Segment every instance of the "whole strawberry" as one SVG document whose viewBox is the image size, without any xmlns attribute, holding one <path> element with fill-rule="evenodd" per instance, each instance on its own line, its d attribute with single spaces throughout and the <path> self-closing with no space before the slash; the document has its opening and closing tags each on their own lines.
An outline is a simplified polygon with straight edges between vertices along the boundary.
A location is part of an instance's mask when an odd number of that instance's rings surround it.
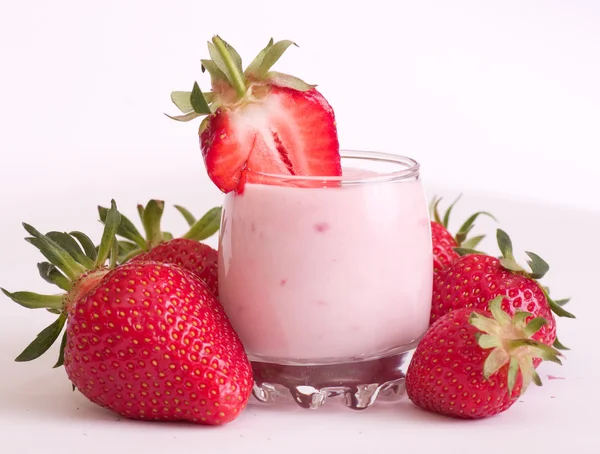
<svg viewBox="0 0 600 454">
<path fill-rule="evenodd" d="M 557 350 L 541 342 L 533 340 L 532 336 L 547 323 L 544 319 L 525 312 L 519 312 L 512 318 L 501 309 L 502 297 L 497 297 L 490 303 L 489 311 L 465 308 L 450 312 L 431 326 L 417 346 L 408 369 L 405 384 L 408 397 L 416 405 L 429 411 L 454 417 L 473 419 L 493 416 L 510 408 L 531 382 L 541 385 L 541 381 L 534 368 L 534 359 L 551 361 L 561 364 Z"/>
<path fill-rule="evenodd" d="M 199 141 L 208 176 L 222 192 L 236 191 L 241 193 L 246 182 L 263 181 L 264 174 L 272 174 L 296 176 L 341 176 L 341 163 L 335 118 L 333 110 L 324 97 L 315 87 L 293 76 L 272 71 L 272 67 L 293 42 L 288 40 L 274 42 L 273 38 L 244 70 L 241 57 L 235 49 L 217 35 L 207 44 L 211 60 L 201 60 L 202 70 L 210 72 L 212 91 L 203 93 L 195 82 L 191 92 L 172 92 L 171 99 L 184 115 L 170 117 L 179 121 L 189 121 L 201 116 L 206 116 L 199 127 Z"/>
<path fill-rule="evenodd" d="M 503 230 L 497 229 L 497 238 L 502 257 L 498 258 L 468 250 L 458 250 L 466 254 L 445 271 L 434 284 L 431 317 L 432 324 L 447 313 L 465 308 L 485 310 L 490 300 L 498 296 L 502 296 L 502 308 L 512 316 L 518 311 L 528 312 L 547 320 L 547 324 L 536 333 L 534 338 L 548 345 L 553 345 L 556 341 L 556 324 L 553 312 L 559 316 L 574 317 L 550 298 L 545 288 L 537 282 L 545 275 L 549 268 L 548 264 L 536 254 L 527 252 L 531 260 L 527 262 L 531 268 L 530 273 L 517 264 L 513 255 L 511 240 Z"/>
<path fill-rule="evenodd" d="M 117 234 L 125 240 L 119 241 L 120 252 L 119 263 L 123 263 L 131 260 L 147 260 L 178 265 L 193 273 L 203 281 L 214 295 L 218 297 L 218 252 L 208 245 L 200 242 L 215 234 L 220 227 L 221 207 L 213 208 L 197 221 L 188 210 L 180 206 L 174 206 L 182 213 L 191 228 L 180 238 L 174 238 L 171 233 L 162 231 L 160 224 L 164 209 L 164 201 L 152 199 L 148 202 L 146 206 L 138 205 L 138 212 L 144 228 L 145 236 L 143 236 L 129 219 L 122 215 Z M 99 205 L 98 210 L 101 222 L 105 222 L 108 209 Z"/>
<path fill-rule="evenodd" d="M 431 222 L 431 229 L 433 252 L 433 259 L 434 277 L 442 271 L 449 267 L 461 257 L 454 249 L 460 247 L 474 249 L 486 235 L 480 235 L 468 238 L 469 234 L 474 227 L 474 223 L 480 215 L 485 215 L 495 219 L 491 214 L 483 211 L 474 213 L 462 224 L 455 237 L 448 229 L 451 212 L 460 198 L 460 195 L 448 208 L 445 212 L 442 218 L 438 210 L 438 206 L 442 199 L 437 197 L 433 199 L 431 206 L 431 214 L 433 218 Z"/>
<path fill-rule="evenodd" d="M 54 232 L 44 235 L 25 223 L 32 243 L 49 259 L 40 269 L 44 277 L 67 291 L 66 295 L 40 295 L 28 292 L 4 293 L 16 302 L 28 308 L 46 308 L 59 315 L 57 320 L 44 330 L 18 357 L 17 361 L 32 361 L 49 349 L 66 324 L 57 366 L 64 364 L 67 375 L 75 387 L 92 402 L 132 419 L 171 421 L 183 420 L 201 424 L 215 425 L 230 422 L 238 416 L 248 401 L 253 383 L 251 367 L 242 345 L 216 298 L 196 276 L 179 266 L 148 261 L 137 261 L 115 266 L 118 253 L 114 236 L 120 217 L 114 202 L 107 214 L 103 238 L 97 251 L 86 235 Z M 110 266 L 103 265 L 110 254 Z"/>
<path fill-rule="evenodd" d="M 217 251 L 207 245 L 195 240 L 184 238 L 175 238 L 156 246 L 148 252 L 143 253 L 133 258 L 132 261 L 150 261 L 175 264 L 193 273 L 205 283 L 207 287 L 214 295 L 218 297 L 218 256 Z"/>
</svg>

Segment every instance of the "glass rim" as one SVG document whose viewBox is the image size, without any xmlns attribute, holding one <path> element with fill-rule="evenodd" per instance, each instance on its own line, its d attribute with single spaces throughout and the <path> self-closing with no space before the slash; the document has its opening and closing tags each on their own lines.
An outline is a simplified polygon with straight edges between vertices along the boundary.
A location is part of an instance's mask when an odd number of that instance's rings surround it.
<svg viewBox="0 0 600 454">
<path fill-rule="evenodd" d="M 383 152 L 341 149 L 340 152 L 341 159 L 353 159 L 363 161 L 387 162 L 391 164 L 402 166 L 403 168 L 396 170 L 384 172 L 377 172 L 372 175 L 361 177 L 351 176 L 312 176 L 276 174 L 259 172 L 255 172 L 248 169 L 248 173 L 260 176 L 279 180 L 296 181 L 335 182 L 342 182 L 345 184 L 359 184 L 380 182 L 401 181 L 415 178 L 419 176 L 420 163 L 414 159 L 406 156 Z"/>
</svg>

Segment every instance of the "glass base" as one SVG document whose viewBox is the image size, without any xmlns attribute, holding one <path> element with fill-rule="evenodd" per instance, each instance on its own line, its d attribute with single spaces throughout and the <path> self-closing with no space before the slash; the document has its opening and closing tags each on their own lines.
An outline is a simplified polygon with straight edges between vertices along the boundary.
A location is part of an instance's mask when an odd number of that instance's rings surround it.
<svg viewBox="0 0 600 454">
<path fill-rule="evenodd" d="M 404 381 L 406 372 L 416 344 L 412 344 L 404 348 L 396 349 L 387 355 L 376 358 L 342 363 L 305 365 L 299 364 L 284 364 L 262 361 L 252 361 L 255 383 L 253 389 L 253 397 L 260 402 L 267 404 L 273 404 L 293 401 L 303 408 L 310 409 L 320 408 L 327 400 L 341 400 L 347 407 L 357 410 L 367 409 L 377 401 L 396 401 L 402 399 L 405 393 Z"/>
</svg>

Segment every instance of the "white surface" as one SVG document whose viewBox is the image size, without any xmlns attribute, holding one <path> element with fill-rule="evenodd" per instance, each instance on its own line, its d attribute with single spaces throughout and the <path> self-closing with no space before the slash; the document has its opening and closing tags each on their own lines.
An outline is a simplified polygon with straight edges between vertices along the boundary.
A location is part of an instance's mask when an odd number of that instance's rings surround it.
<svg viewBox="0 0 600 454">
<path fill-rule="evenodd" d="M 48 290 L 34 269 L 39 257 L 23 240 L 22 220 L 43 229 L 81 229 L 99 235 L 94 206 L 115 197 L 124 211 L 133 217 L 134 204 L 155 197 L 187 205 L 198 213 L 221 200 L 204 175 L 196 135 L 197 124 L 181 125 L 161 115 L 174 110 L 168 98 L 172 89 L 188 89 L 196 77 L 206 90 L 208 79 L 200 74 L 198 59 L 206 57 L 205 41 L 217 32 L 234 45 L 247 60 L 271 37 L 296 40 L 302 47 L 290 50 L 277 67 L 318 84 L 336 110 L 342 146 L 408 154 L 422 162 L 426 178 L 467 192 L 457 214 L 480 208 L 495 211 L 517 246 L 538 252 L 553 265 L 547 280 L 556 296 L 571 295 L 578 321 L 560 320 L 563 342 L 572 347 L 564 366 L 543 365 L 541 373 L 566 377 L 529 390 L 523 401 L 501 416 L 478 422 L 462 422 L 424 414 L 407 401 L 358 413 L 332 406 L 315 412 L 251 407 L 232 424 L 219 428 L 128 422 L 89 404 L 77 393 L 72 393 L 62 370 L 51 370 L 57 348 L 34 364 L 15 364 L 12 360 L 50 320 L 49 313 L 24 310 L 0 296 L 0 432 L 3 452 L 26 453 L 85 453 L 246 452 L 276 453 L 335 452 L 447 452 L 469 443 L 461 452 L 505 453 L 513 451 L 597 453 L 600 442 L 598 431 L 598 355 L 592 355 L 599 312 L 596 289 L 599 230 L 597 161 L 600 115 L 600 3 L 595 1 L 403 1 L 375 0 L 339 3 L 316 0 L 289 3 L 271 0 L 217 2 L 183 1 L 35 1 L 2 3 L 0 7 L 0 125 L 0 211 L 2 215 L 0 285 L 14 289 Z M 171 209 L 165 223 L 182 233 L 184 224 Z M 535 206 L 516 201 L 528 198 L 556 204 Z M 509 194 L 511 199 L 484 198 L 486 192 Z M 584 207 L 588 212 L 557 208 L 565 204 Z"/>
<path fill-rule="evenodd" d="M 280 0 L 183 1 L 142 0 L 60 1 L 3 1 L 0 7 L 0 126 L 0 154 L 0 195 L 16 186 L 34 195 L 39 189 L 29 180 L 40 177 L 62 187 L 86 183 L 91 187 L 106 184 L 107 173 L 121 180 L 135 166 L 137 179 L 148 181 L 161 171 L 175 175 L 182 164 L 202 168 L 196 133 L 199 122 L 183 125 L 167 119 L 162 113 L 175 111 L 168 98 L 172 90 L 190 89 L 195 78 L 206 91 L 209 77 L 200 73 L 199 59 L 207 56 L 206 41 L 216 32 L 237 47 L 247 63 L 270 38 L 295 40 L 301 47 L 290 49 L 277 66 L 278 71 L 293 73 L 319 86 L 336 110 L 341 143 L 345 148 L 378 150 L 410 155 L 421 161 L 430 179 L 470 190 L 494 190 L 543 200 L 599 208 L 596 195 L 600 190 L 597 174 L 600 114 L 600 2 L 593 0 L 484 0 L 379 0 L 343 1 L 304 0 L 286 3 Z M 207 187 L 206 179 L 193 182 Z"/>
<path fill-rule="evenodd" d="M 599 370 L 598 355 L 591 352 L 597 340 L 597 319 L 600 315 L 596 292 L 598 245 L 590 239 L 600 231 L 599 214 L 524 204 L 513 199 L 499 199 L 466 194 L 456 211 L 454 229 L 469 212 L 484 208 L 494 212 L 512 237 L 517 251 L 533 250 L 549 261 L 552 269 L 545 280 L 556 297 L 573 296 L 569 309 L 577 314 L 578 320 L 559 320 L 561 340 L 572 348 L 567 354 L 564 366 L 545 364 L 539 368 L 545 383 L 542 388 L 531 387 L 523 399 L 502 415 L 477 422 L 458 421 L 421 412 L 407 400 L 399 404 L 378 406 L 362 412 L 354 412 L 334 404 L 312 412 L 293 407 L 277 408 L 250 405 L 238 419 L 226 426 L 211 428 L 181 424 L 143 423 L 124 420 L 87 402 L 79 393 L 73 393 L 62 369 L 52 370 L 58 345 L 35 363 L 16 364 L 12 360 L 36 334 L 51 321 L 51 314 L 23 309 L 1 296 L 0 343 L 0 430 L 4 453 L 80 453 L 84 444 L 86 454 L 141 452 L 148 453 L 220 453 L 239 452 L 284 453 L 453 452 L 454 446 L 464 446 L 459 452 L 504 454 L 516 446 L 519 452 L 563 453 L 568 449 L 579 454 L 597 454 L 600 438 L 597 428 L 600 399 L 597 389 Z M 11 290 L 49 291 L 51 287 L 38 279 L 35 264 L 40 256 L 24 241 L 20 221 L 26 220 L 43 230 L 74 227 L 99 234 L 100 226 L 95 220 L 94 203 L 105 203 L 110 195 L 120 200 L 122 212 L 134 218 L 135 202 L 144 200 L 149 188 L 139 186 L 137 194 L 124 185 L 112 190 L 102 188 L 59 198 L 70 203 L 61 207 L 39 200 L 13 199 L 14 211 L 8 213 L 2 205 L 0 209 L 5 214 L 0 237 L 0 248 L 4 259 L 0 265 L 0 285 Z M 169 206 L 176 200 L 198 213 L 220 199 L 203 199 L 203 192 L 197 188 L 186 192 L 177 182 L 168 180 L 161 191 Z M 183 225 L 171 207 L 167 213 L 166 225 L 177 233 L 183 231 Z M 434 192 L 452 198 L 457 193 L 428 186 L 430 197 Z M 477 232 L 491 232 L 495 224 L 484 220 Z M 561 380 L 548 380 L 548 374 L 565 378 Z"/>
</svg>

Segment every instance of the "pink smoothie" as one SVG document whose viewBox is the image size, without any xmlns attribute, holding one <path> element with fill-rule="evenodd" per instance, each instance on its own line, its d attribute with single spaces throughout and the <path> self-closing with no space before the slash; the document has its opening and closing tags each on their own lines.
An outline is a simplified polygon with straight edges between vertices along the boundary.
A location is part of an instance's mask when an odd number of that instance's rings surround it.
<svg viewBox="0 0 600 454">
<path fill-rule="evenodd" d="M 346 185 L 335 188 L 305 188 L 252 184 L 247 184 L 242 195 L 228 194 L 224 202 L 219 251 L 219 290 L 221 302 L 252 359 L 295 361 L 343 360 L 375 356 L 387 350 L 409 344 L 425 333 L 429 319 L 432 283 L 432 251 L 427 205 L 421 182 L 415 179 L 408 181 Z"/>
</svg>

